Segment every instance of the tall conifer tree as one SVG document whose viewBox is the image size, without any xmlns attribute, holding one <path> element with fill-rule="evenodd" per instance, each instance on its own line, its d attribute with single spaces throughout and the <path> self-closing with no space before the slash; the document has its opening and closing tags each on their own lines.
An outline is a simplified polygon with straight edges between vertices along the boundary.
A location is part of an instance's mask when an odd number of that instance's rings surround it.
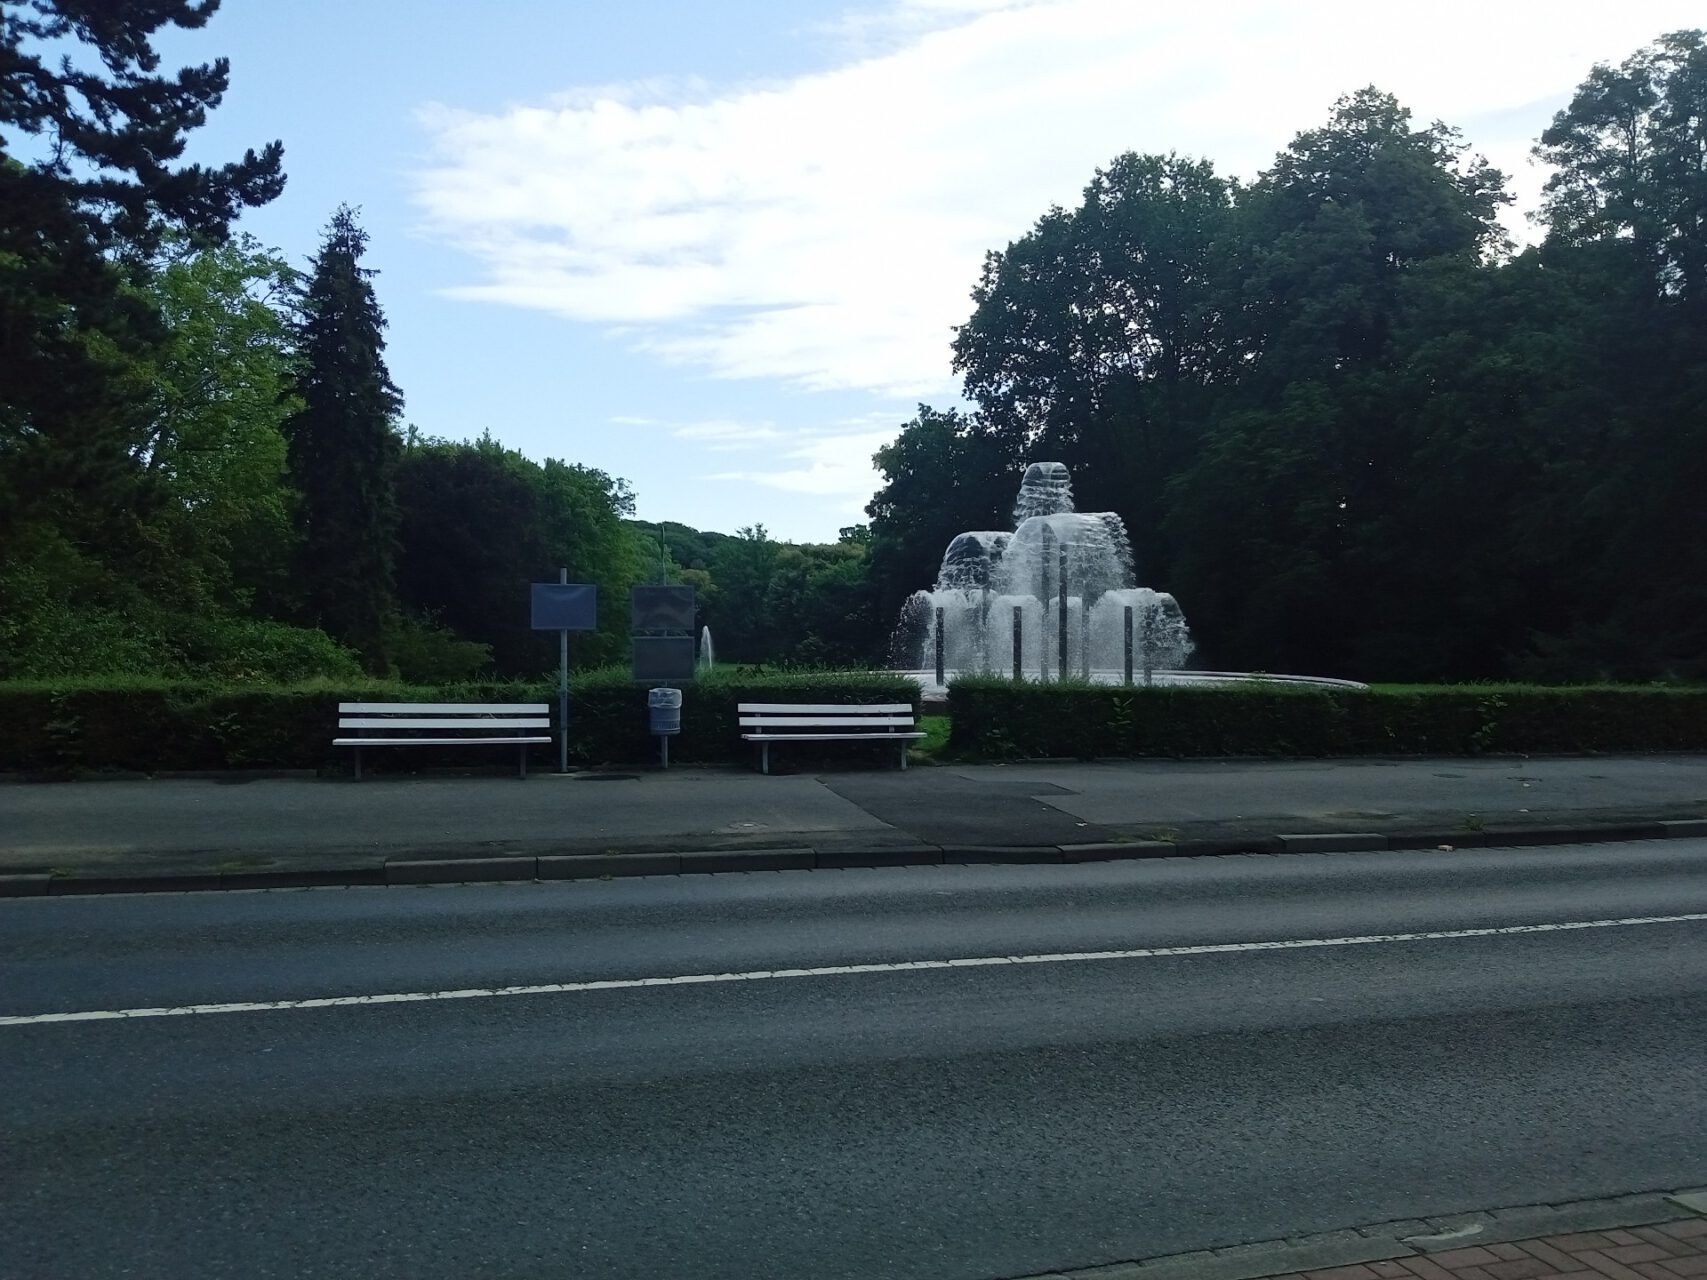
<svg viewBox="0 0 1707 1280">
<path fill-rule="evenodd" d="M 286 424 L 291 475 L 302 496 L 298 514 L 301 536 L 298 578 L 307 620 L 358 651 L 371 672 L 386 670 L 385 636 L 395 611 L 394 566 L 398 520 L 394 478 L 401 444 L 394 425 L 403 403 L 383 361 L 385 321 L 370 281 L 374 272 L 358 264 L 368 241 L 349 206 L 339 206 L 330 223 L 304 294 L 298 332 L 298 394 L 304 406 Z"/>
</svg>

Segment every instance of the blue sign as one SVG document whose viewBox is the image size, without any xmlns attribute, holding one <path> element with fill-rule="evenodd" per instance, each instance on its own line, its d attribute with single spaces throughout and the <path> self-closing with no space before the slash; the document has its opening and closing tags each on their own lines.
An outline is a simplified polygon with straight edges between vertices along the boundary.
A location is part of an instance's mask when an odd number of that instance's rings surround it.
<svg viewBox="0 0 1707 1280">
<path fill-rule="evenodd" d="M 531 587 L 531 629 L 578 631 L 596 629 L 596 585 L 588 584 L 534 583 Z"/>
</svg>

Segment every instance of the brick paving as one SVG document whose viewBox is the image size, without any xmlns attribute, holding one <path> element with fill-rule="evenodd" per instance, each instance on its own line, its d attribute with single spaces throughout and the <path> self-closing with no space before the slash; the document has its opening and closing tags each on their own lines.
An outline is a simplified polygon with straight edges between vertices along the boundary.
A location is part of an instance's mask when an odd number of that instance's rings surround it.
<svg viewBox="0 0 1707 1280">
<path fill-rule="evenodd" d="M 1268 1280 L 1691 1280 L 1707 1276 L 1707 1217 L 1695 1216 L 1641 1227 L 1547 1236 L 1521 1241 L 1466 1247 L 1398 1259 L 1281 1274 Z"/>
</svg>

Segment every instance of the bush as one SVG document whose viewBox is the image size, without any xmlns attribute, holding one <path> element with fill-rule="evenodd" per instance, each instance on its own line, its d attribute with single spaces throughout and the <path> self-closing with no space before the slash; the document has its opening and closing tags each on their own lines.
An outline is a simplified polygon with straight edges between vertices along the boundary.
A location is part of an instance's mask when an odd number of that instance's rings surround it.
<svg viewBox="0 0 1707 1280">
<path fill-rule="evenodd" d="M 749 759 L 756 753 L 752 744 L 741 741 L 737 707 L 741 702 L 852 703 L 908 702 L 917 710 L 922 694 L 916 681 L 888 672 L 839 673 L 802 671 L 786 672 L 745 671 L 723 667 L 683 687 L 682 731 L 670 744 L 671 759 L 689 763 L 719 763 Z M 572 682 L 570 715 L 572 755 L 581 760 L 595 763 L 649 760 L 657 756 L 657 742 L 648 734 L 647 691 L 632 684 L 625 669 L 608 668 L 581 676 Z M 888 758 L 893 748 L 864 751 L 855 744 L 841 743 L 822 749 L 803 746 L 775 756 L 772 767 L 787 768 L 824 759 Z"/>
<path fill-rule="evenodd" d="M 554 683 L 497 681 L 413 685 L 360 678 L 315 680 L 274 686 L 108 677 L 0 683 L 0 770 L 63 773 L 89 770 L 166 771 L 247 768 L 348 769 L 349 753 L 332 749 L 339 701 L 457 702 L 538 701 L 558 704 Z M 711 764 L 749 758 L 751 747 L 740 739 L 735 707 L 741 701 L 919 702 L 918 685 L 892 674 L 742 673 L 731 670 L 685 686 L 682 731 L 670 746 L 673 760 Z M 631 682 L 625 669 L 603 669 L 573 677 L 570 702 L 571 756 L 577 763 L 634 763 L 656 758 L 656 742 L 648 733 L 646 689 Z M 414 748 L 370 754 L 377 769 L 401 771 L 444 766 L 511 765 L 509 753 L 483 748 Z M 555 747 L 539 747 L 534 755 L 540 764 L 555 759 Z M 782 762 L 811 762 L 814 755 L 804 748 Z"/>
<path fill-rule="evenodd" d="M 949 690 L 953 750 L 974 755 L 1044 757 L 1114 757 L 1323 756 L 1514 753 L 1569 753 L 1707 750 L 1707 689 L 1668 687 L 1449 686 L 1361 691 L 1249 684 L 1209 688 L 1095 686 L 1077 682 L 1035 684 L 985 677 L 956 679 Z"/>
<path fill-rule="evenodd" d="M 397 618 L 389 630 L 385 647 L 401 680 L 409 683 L 438 684 L 466 681 L 492 669 L 492 645 L 464 639 L 432 618 L 405 617 Z"/>
<path fill-rule="evenodd" d="M 286 683 L 314 677 L 354 680 L 362 675 L 356 656 L 321 631 L 214 609 L 196 610 L 164 608 L 132 591 L 128 600 L 81 599 L 54 589 L 39 572 L 15 570 L 0 583 L 0 679 L 77 680 L 146 677 L 232 683 Z"/>
<path fill-rule="evenodd" d="M 207 618 L 187 618 L 182 621 L 178 641 L 185 669 L 216 681 L 245 684 L 287 684 L 317 677 L 338 680 L 361 679 L 362 671 L 357 655 L 319 630 L 262 619 L 215 615 Z"/>
</svg>

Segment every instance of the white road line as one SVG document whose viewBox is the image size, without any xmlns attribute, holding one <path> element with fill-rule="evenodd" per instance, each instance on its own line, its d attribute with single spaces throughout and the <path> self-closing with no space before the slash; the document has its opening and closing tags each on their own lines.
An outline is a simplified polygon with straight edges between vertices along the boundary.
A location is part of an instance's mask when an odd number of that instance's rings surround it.
<svg viewBox="0 0 1707 1280">
<path fill-rule="evenodd" d="M 1094 962 L 1287 950 L 1298 950 L 1522 935 L 1707 921 L 1707 913 L 1686 914 L 1360 936 L 1262 941 L 1117 950 L 855 964 L 792 969 L 620 979 L 504 987 L 143 1008 L 0 1016 L 0 1026 L 258 1012 L 520 996 L 553 995 L 645 988 L 1017 965 Z"/>
</svg>

